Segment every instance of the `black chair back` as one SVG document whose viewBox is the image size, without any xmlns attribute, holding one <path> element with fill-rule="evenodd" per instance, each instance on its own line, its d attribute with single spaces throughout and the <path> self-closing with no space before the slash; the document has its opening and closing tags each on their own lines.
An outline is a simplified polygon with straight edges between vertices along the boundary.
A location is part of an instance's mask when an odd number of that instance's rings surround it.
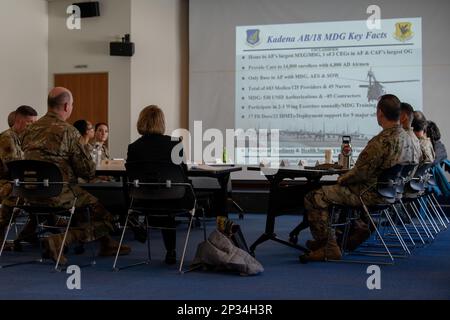
<svg viewBox="0 0 450 320">
<path fill-rule="evenodd" d="M 171 163 L 151 162 L 127 162 L 125 166 L 127 171 L 127 175 L 129 190 L 129 194 L 134 203 L 143 204 L 149 209 L 160 210 L 169 209 L 167 210 L 183 209 L 190 210 L 194 208 L 195 204 L 195 196 L 187 178 L 183 166 Z"/>
<path fill-rule="evenodd" d="M 397 194 L 397 188 L 403 168 L 403 164 L 398 164 L 394 166 L 383 171 L 378 178 L 377 185 L 377 191 L 379 195 L 385 198 L 392 199 L 396 198 Z"/>
<path fill-rule="evenodd" d="M 12 195 L 17 197 L 29 199 L 49 198 L 58 196 L 62 191 L 64 182 L 62 174 L 59 168 L 56 164 L 50 162 L 34 160 L 15 160 L 7 163 L 10 178 L 13 182 L 13 191 Z"/>
<path fill-rule="evenodd" d="M 426 179 L 425 179 L 433 165 L 432 163 L 426 163 L 419 165 L 419 166 L 416 171 L 413 179 L 409 182 L 409 186 L 413 191 L 420 192 L 424 191 L 426 186 Z"/>
<path fill-rule="evenodd" d="M 397 192 L 400 194 L 404 193 L 405 189 L 405 186 L 408 181 L 413 178 L 414 175 L 416 170 L 417 170 L 418 164 L 414 163 L 404 163 L 403 166 L 400 176 L 399 182 L 397 186 Z"/>
</svg>

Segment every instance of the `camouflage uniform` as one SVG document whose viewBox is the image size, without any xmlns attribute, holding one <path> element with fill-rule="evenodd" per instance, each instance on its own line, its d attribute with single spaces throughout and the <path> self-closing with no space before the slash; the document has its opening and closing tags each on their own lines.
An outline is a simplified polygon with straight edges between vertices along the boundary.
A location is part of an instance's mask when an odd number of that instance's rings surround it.
<svg viewBox="0 0 450 320">
<path fill-rule="evenodd" d="M 435 159 L 435 153 L 430 139 L 423 136 L 419 138 L 420 147 L 422 152 L 422 155 L 420 163 L 433 163 Z"/>
<path fill-rule="evenodd" d="M 15 199 L 8 197 L 12 189 L 10 184 L 7 179 L 7 169 L 6 164 L 11 161 L 23 159 L 23 153 L 21 149 L 21 145 L 19 136 L 13 129 L 9 129 L 0 134 L 0 199 L 2 202 L 2 208 L 0 211 L 0 240 L 3 240 L 3 235 L 11 217 L 12 212 L 11 208 L 15 203 Z"/>
<path fill-rule="evenodd" d="M 9 194 L 11 190 L 11 186 L 7 181 L 7 170 L 6 163 L 15 160 L 19 160 L 23 158 L 23 153 L 21 149 L 21 145 L 19 136 L 16 132 L 11 129 L 9 129 L 0 134 L 0 199 L 6 198 Z"/>
<path fill-rule="evenodd" d="M 71 187 L 64 186 L 61 194 L 55 198 L 50 198 L 42 204 L 67 208 L 71 208 L 74 198 L 74 193 L 77 196 L 76 207 L 81 208 L 88 206 L 91 208 L 91 217 L 94 230 L 91 230 L 80 215 L 76 215 L 75 224 L 79 223 L 86 231 L 90 231 L 85 234 L 87 240 L 93 240 L 107 235 L 113 230 L 112 223 L 112 216 L 103 207 L 94 196 L 83 190 L 77 185 L 77 178 L 89 179 L 95 176 L 95 165 L 85 147 L 80 142 L 80 135 L 77 129 L 63 120 L 59 118 L 57 114 L 49 111 L 46 115 L 33 124 L 29 126 L 23 135 L 22 143 L 24 155 L 24 159 L 31 160 L 38 160 L 51 162 L 56 164 L 61 171 L 64 181 L 71 183 Z"/>
<path fill-rule="evenodd" d="M 405 129 L 405 130 L 412 140 L 414 149 L 414 156 L 417 158 L 414 158 L 412 162 L 416 163 L 420 163 L 421 162 L 422 154 L 421 148 L 419 140 L 415 134 L 413 130 L 413 128 L 409 127 L 411 128 Z M 418 159 L 417 157 L 418 155 Z"/>
<path fill-rule="evenodd" d="M 377 179 L 381 172 L 399 163 L 410 162 L 414 159 L 419 159 L 411 138 L 400 125 L 393 127 L 386 129 L 370 140 L 365 148 L 360 154 L 354 167 L 349 171 L 341 176 L 339 184 L 328 186 L 324 186 L 317 190 L 308 193 L 305 197 L 305 207 L 308 212 L 308 217 L 310 225 L 310 229 L 314 239 L 320 242 L 326 242 L 329 236 L 333 238 L 334 234 L 328 235 L 329 206 L 334 204 L 355 207 L 362 206 L 359 198 L 360 194 L 376 183 Z M 371 205 L 384 203 L 383 199 L 374 191 L 370 191 L 361 196 L 366 205 Z"/>
<path fill-rule="evenodd" d="M 101 160 L 108 160 L 110 159 L 110 155 L 109 150 L 105 144 L 103 144 L 101 148 Z M 89 151 L 92 153 L 95 148 L 95 140 L 93 143 L 89 143 L 88 146 Z"/>
</svg>

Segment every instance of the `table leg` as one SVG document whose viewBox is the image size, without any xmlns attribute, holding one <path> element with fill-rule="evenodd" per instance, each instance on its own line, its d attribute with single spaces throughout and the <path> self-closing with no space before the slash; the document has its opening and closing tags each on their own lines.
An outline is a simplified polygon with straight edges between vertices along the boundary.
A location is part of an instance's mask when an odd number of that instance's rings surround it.
<svg viewBox="0 0 450 320">
<path fill-rule="evenodd" d="M 253 256 L 255 254 L 254 252 L 257 246 L 269 240 L 271 240 L 305 252 L 310 252 L 307 248 L 301 246 L 282 239 L 278 238 L 275 232 L 275 222 L 276 214 L 279 209 L 279 204 L 282 200 L 280 196 L 280 184 L 284 178 L 281 177 L 267 177 L 270 183 L 270 188 L 268 210 L 266 219 L 266 223 L 265 232 L 250 246 L 250 252 Z"/>
<path fill-rule="evenodd" d="M 228 185 L 230 177 L 230 173 L 226 173 L 221 175 L 217 177 L 220 188 L 221 189 L 219 203 L 220 201 L 218 216 L 221 216 L 228 217 L 228 209 L 227 211 L 228 205 Z"/>
</svg>

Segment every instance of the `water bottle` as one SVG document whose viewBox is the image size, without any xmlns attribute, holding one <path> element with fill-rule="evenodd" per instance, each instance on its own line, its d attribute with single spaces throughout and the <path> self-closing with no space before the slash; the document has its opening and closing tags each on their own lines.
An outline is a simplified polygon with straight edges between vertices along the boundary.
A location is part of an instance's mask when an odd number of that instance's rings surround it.
<svg viewBox="0 0 450 320">
<path fill-rule="evenodd" d="M 225 147 L 223 148 L 222 161 L 225 165 L 227 162 L 228 155 L 227 154 L 227 150 Z"/>
<path fill-rule="evenodd" d="M 99 167 L 101 163 L 102 157 L 102 152 L 101 145 L 97 143 L 96 144 L 94 149 L 95 157 L 95 162 L 97 167 Z"/>
<path fill-rule="evenodd" d="M 100 147 L 97 151 L 96 159 L 96 163 L 97 167 L 100 166 L 102 159 L 102 151 Z"/>
<path fill-rule="evenodd" d="M 343 136 L 342 141 L 341 149 L 341 153 L 339 156 L 339 164 L 345 169 L 350 169 L 352 160 L 352 147 L 350 143 L 351 141 L 351 137 L 349 136 Z"/>
<path fill-rule="evenodd" d="M 93 149 L 91 153 L 91 157 L 94 163 L 97 164 L 97 153 L 95 149 Z"/>
</svg>

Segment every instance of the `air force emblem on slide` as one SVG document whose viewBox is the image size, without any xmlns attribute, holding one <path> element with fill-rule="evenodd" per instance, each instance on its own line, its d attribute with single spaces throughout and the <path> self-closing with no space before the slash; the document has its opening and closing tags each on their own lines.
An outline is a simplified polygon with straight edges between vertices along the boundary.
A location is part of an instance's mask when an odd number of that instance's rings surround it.
<svg viewBox="0 0 450 320">
<path fill-rule="evenodd" d="M 413 37 L 414 33 L 412 31 L 412 24 L 409 22 L 400 22 L 395 24 L 396 29 L 394 35 L 394 37 L 398 40 L 403 42 L 409 40 Z"/>
<path fill-rule="evenodd" d="M 258 29 L 250 29 L 246 31 L 247 33 L 247 38 L 246 40 L 248 45 L 252 46 L 256 46 L 259 45 L 260 41 L 260 30 Z"/>
</svg>

